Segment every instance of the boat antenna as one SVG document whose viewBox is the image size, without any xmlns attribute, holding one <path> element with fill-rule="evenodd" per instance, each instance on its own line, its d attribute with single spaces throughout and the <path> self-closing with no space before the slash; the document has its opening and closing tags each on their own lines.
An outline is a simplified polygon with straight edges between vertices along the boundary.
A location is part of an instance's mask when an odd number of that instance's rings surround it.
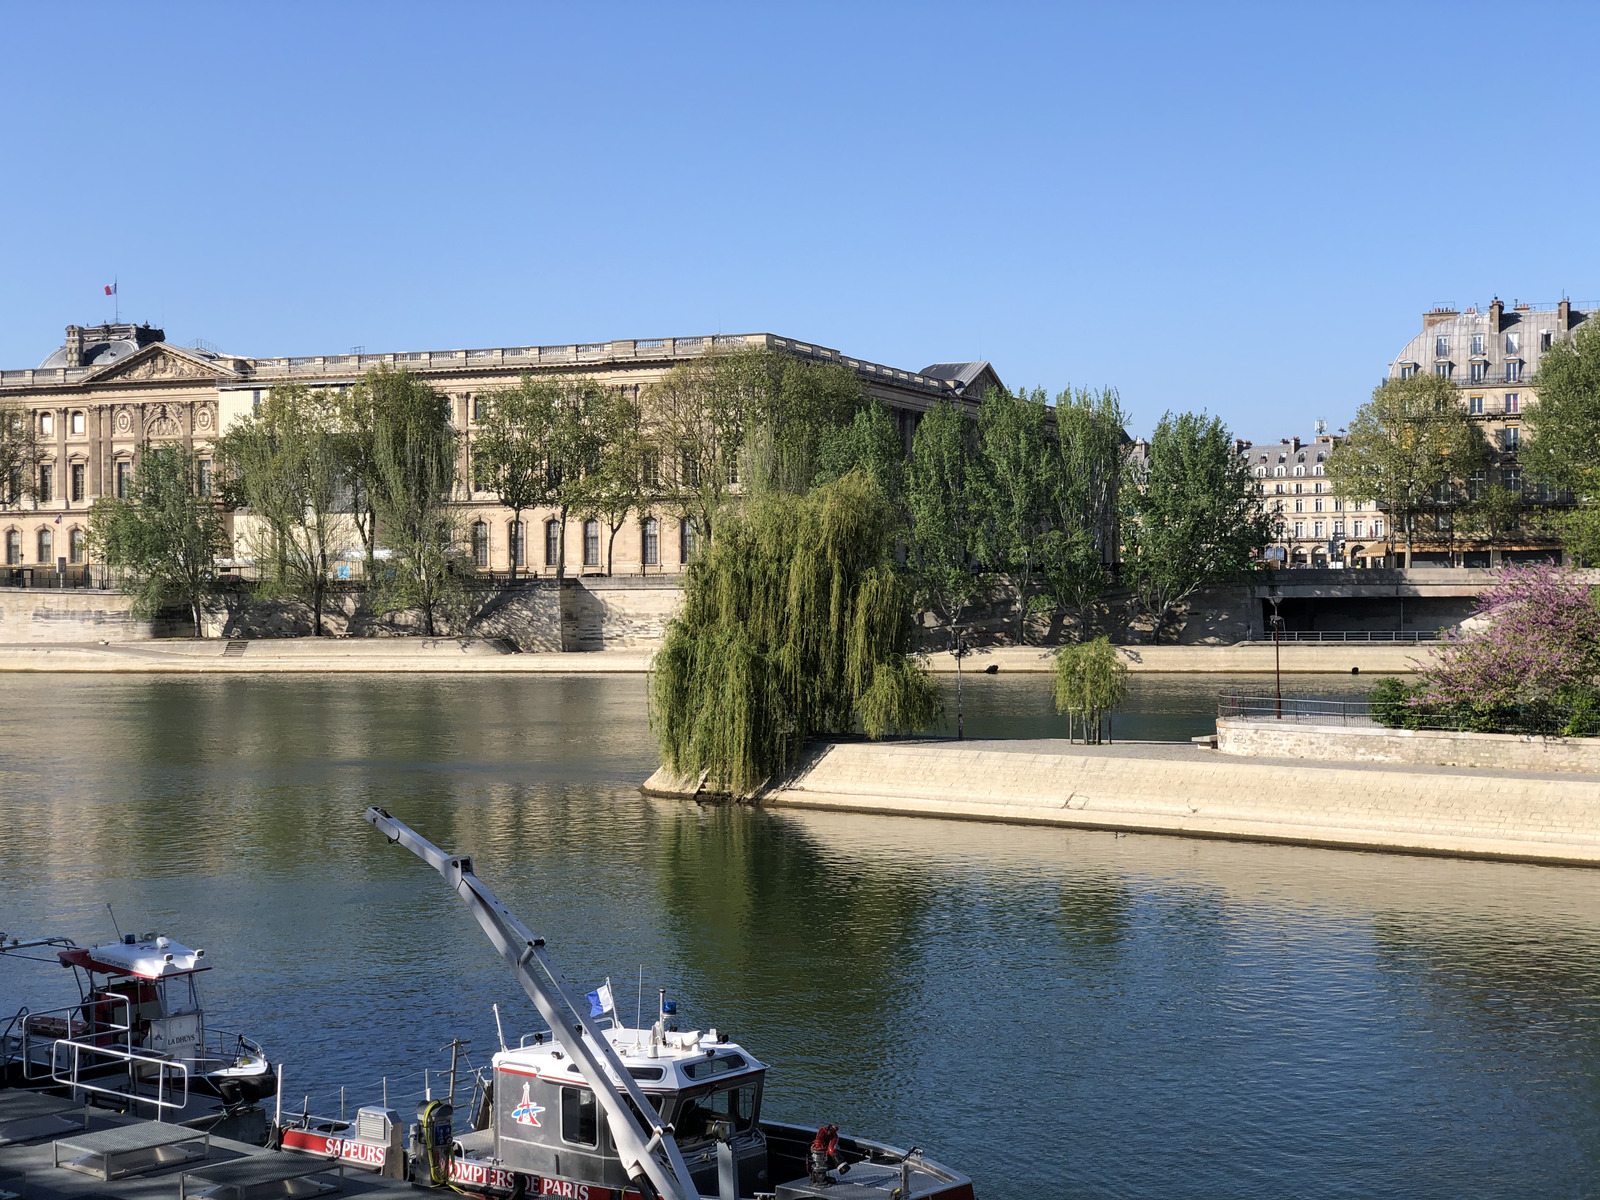
<svg viewBox="0 0 1600 1200">
<path fill-rule="evenodd" d="M 643 972 L 642 963 L 638 970 L 638 989 L 636 1003 L 636 1023 L 635 1027 L 636 1033 L 642 1027 L 642 996 L 643 984 L 642 980 Z M 636 1044 L 638 1043 L 638 1039 L 636 1035 Z"/>
<path fill-rule="evenodd" d="M 500 1047 L 503 1053 L 508 1049 L 505 1041 L 498 1003 L 492 1004 Z"/>
<path fill-rule="evenodd" d="M 108 902 L 106 906 L 116 932 L 117 940 L 120 942 L 123 938 L 113 910 L 112 904 Z"/>
</svg>

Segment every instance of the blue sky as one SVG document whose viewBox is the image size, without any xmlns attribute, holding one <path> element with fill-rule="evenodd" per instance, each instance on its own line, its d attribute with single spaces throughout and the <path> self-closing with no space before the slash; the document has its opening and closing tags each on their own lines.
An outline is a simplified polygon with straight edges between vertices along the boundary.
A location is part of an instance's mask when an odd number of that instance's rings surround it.
<svg viewBox="0 0 1600 1200">
<path fill-rule="evenodd" d="M 1116 385 L 1141 433 L 1166 409 L 1207 408 L 1255 439 L 1306 432 L 1316 416 L 1343 425 L 1435 303 L 1600 301 L 1595 73 L 1600 7 L 1592 4 L 949 5 L 517 6 L 357 4 L 18 6 L 1 8 L 0 366 L 31 367 L 60 343 L 62 326 L 111 318 L 100 286 L 118 277 L 124 315 L 246 354 L 319 354 L 772 330 L 913 370 L 935 360 L 989 358 L 1010 386 Z"/>
</svg>

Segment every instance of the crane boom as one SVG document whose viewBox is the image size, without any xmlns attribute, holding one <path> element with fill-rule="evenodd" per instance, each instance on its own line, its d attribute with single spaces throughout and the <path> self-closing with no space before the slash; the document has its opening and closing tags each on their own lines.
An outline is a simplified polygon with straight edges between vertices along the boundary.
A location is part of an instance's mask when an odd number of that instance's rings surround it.
<svg viewBox="0 0 1600 1200">
<path fill-rule="evenodd" d="M 467 906 L 550 1027 L 553 1037 L 581 1068 L 606 1116 L 624 1168 L 632 1179 L 646 1178 L 664 1200 L 696 1200 L 699 1194 L 671 1131 L 657 1119 L 647 1128 L 643 1122 L 658 1117 L 607 1038 L 592 1024 L 586 1010 L 549 960 L 543 938 L 536 938 L 473 872 L 472 859 L 464 855 L 449 855 L 381 808 L 369 807 L 364 818 L 393 842 L 401 845 L 439 872 Z M 538 973 L 529 964 L 538 963 Z"/>
</svg>

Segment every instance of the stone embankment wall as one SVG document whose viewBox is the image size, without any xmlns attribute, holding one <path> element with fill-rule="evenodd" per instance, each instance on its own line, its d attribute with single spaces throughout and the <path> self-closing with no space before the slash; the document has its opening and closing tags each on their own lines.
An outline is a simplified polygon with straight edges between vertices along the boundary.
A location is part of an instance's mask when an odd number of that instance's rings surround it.
<svg viewBox="0 0 1600 1200">
<path fill-rule="evenodd" d="M 1600 776 L 1536 776 L 1512 772 L 1327 764 L 1231 757 L 1188 745 L 1148 743 L 1087 748 L 1054 741 L 837 743 L 820 746 L 788 777 L 754 799 L 761 805 L 865 811 L 1495 858 L 1600 866 Z M 645 789 L 664 796 L 695 793 L 659 771 Z"/>
<path fill-rule="evenodd" d="M 132 597 L 121 593 L 94 589 L 0 589 L 0 643 L 16 644 L 76 642 L 89 643 L 135 641 L 186 633 L 193 622 L 151 621 L 132 616 Z"/>
<path fill-rule="evenodd" d="M 465 619 L 436 618 L 436 635 L 443 637 L 500 638 L 526 653 L 656 648 L 679 602 L 682 591 L 671 581 L 593 577 L 563 581 L 531 580 L 515 586 L 471 593 Z M 205 636 L 236 638 L 305 637 L 313 632 L 310 607 L 296 601 L 265 601 L 241 591 L 210 599 L 206 610 Z M 422 633 L 421 613 L 414 610 L 379 615 L 367 605 L 362 590 L 344 588 L 331 593 L 323 616 L 326 633 L 338 637 L 380 637 L 415 636 Z"/>
<path fill-rule="evenodd" d="M 1335 762 L 1374 762 L 1483 768 L 1506 770 L 1585 772 L 1600 775 L 1600 738 L 1567 738 L 1443 731 L 1390 729 L 1379 726 L 1341 726 L 1306 724 L 1290 720 L 1219 718 L 1217 722 L 1217 749 L 1225 754 L 1247 757 L 1293 758 Z"/>
</svg>

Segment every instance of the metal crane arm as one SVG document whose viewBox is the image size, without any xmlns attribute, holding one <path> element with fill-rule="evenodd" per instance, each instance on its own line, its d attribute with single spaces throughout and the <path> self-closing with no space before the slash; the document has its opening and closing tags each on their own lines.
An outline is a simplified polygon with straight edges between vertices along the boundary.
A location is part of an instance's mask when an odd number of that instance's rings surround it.
<svg viewBox="0 0 1600 1200">
<path fill-rule="evenodd" d="M 581 1003 L 549 960 L 543 938 L 536 938 L 474 873 L 470 856 L 449 855 L 381 808 L 369 807 L 364 818 L 393 842 L 401 845 L 439 872 L 468 907 L 552 1030 L 553 1037 L 579 1066 L 605 1113 L 623 1165 L 632 1179 L 646 1178 L 665 1200 L 697 1200 L 698 1192 L 670 1130 L 656 1118 L 648 1129 L 642 1122 L 658 1116 L 607 1039 L 588 1017 L 586 1004 Z M 531 969 L 530 962 L 537 962 L 543 976 Z"/>
</svg>

